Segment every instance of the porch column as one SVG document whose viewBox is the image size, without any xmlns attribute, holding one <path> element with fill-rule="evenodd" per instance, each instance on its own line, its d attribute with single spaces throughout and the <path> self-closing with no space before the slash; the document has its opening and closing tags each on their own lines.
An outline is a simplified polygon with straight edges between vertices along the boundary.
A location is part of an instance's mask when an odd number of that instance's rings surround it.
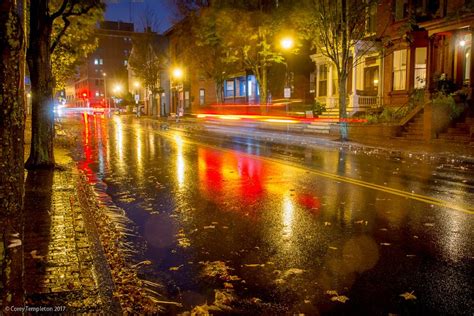
<svg viewBox="0 0 474 316">
<path fill-rule="evenodd" d="M 472 107 L 473 98 L 474 84 L 474 63 L 473 44 L 472 46 L 474 39 L 474 25 L 471 25 L 470 30 L 471 28 L 471 42 L 470 61 L 470 76 L 469 81 L 470 91 L 470 95 L 467 97 L 471 100 L 470 101 Z"/>
<path fill-rule="evenodd" d="M 359 109 L 358 99 L 357 92 L 357 78 L 358 68 L 359 68 L 356 64 L 356 66 L 352 68 L 352 105 L 354 112 L 358 111 Z M 352 59 L 354 60 L 357 58 L 355 57 Z"/>
<path fill-rule="evenodd" d="M 315 79 L 316 83 L 315 92 L 315 100 L 317 100 L 319 96 L 319 69 L 320 65 L 318 64 L 316 64 L 316 70 Z"/>
<path fill-rule="evenodd" d="M 426 75 L 425 92 L 425 100 L 429 100 L 430 92 L 434 90 L 435 89 L 434 84 L 433 76 L 435 68 L 436 63 L 434 50 L 434 44 L 436 40 L 436 35 L 433 35 L 429 37 L 429 42 L 427 50 L 427 71 Z"/>
</svg>

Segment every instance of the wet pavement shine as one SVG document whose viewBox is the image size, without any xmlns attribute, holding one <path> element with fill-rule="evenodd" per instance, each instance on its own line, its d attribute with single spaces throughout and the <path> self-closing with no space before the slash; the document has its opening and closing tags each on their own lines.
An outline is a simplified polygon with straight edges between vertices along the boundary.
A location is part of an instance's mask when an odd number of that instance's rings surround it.
<svg viewBox="0 0 474 316">
<path fill-rule="evenodd" d="M 107 116 L 82 115 L 63 119 L 76 127 L 77 145 L 74 157 L 98 191 L 109 196 L 113 207 L 122 208 L 147 246 L 138 260 L 152 261 L 140 270 L 142 277 L 164 284 L 163 294 L 184 305 L 168 309 L 169 314 L 193 310 L 229 314 L 279 314 L 292 313 L 339 315 L 435 314 L 468 315 L 474 312 L 474 287 L 471 277 L 474 260 L 473 243 L 474 165 L 427 157 L 421 160 L 375 152 L 354 151 L 346 148 L 298 146 L 297 137 L 293 145 L 253 139 L 250 130 L 248 137 L 217 134 L 201 129 L 176 130 L 160 122 L 128 116 Z"/>
</svg>

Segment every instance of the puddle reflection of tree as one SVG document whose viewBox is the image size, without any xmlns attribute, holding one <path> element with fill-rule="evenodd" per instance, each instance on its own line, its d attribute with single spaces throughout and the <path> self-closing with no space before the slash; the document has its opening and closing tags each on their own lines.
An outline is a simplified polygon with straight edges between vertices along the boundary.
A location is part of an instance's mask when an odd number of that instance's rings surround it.
<svg viewBox="0 0 474 316">
<path fill-rule="evenodd" d="M 46 255 L 48 252 L 48 246 L 51 238 L 50 234 L 51 230 L 51 217 L 50 212 L 52 205 L 52 191 L 54 171 L 50 170 L 29 171 L 26 178 L 25 187 L 24 214 L 25 221 L 24 234 L 24 269 L 25 273 L 24 280 L 25 282 L 24 287 L 26 294 L 31 293 L 38 293 L 43 286 L 45 279 L 46 266 L 44 260 L 32 260 L 31 252 L 36 250 L 38 254 Z"/>
</svg>

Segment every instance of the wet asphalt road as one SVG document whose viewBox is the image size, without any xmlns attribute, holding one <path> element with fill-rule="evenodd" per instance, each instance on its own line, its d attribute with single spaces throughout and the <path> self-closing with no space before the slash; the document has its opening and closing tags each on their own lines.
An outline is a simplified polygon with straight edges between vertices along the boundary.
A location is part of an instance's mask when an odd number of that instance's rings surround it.
<svg viewBox="0 0 474 316">
<path fill-rule="evenodd" d="M 145 271 L 145 277 L 165 284 L 164 292 L 172 299 L 185 305 L 182 309 L 169 309 L 170 313 L 182 312 L 206 303 L 226 313 L 247 314 L 283 314 L 287 313 L 373 315 L 403 314 L 470 315 L 474 312 L 472 275 L 474 259 L 473 245 L 474 165 L 435 158 L 415 159 L 375 152 L 354 151 L 339 148 L 291 146 L 272 142 L 273 135 L 266 141 L 228 134 L 214 134 L 201 129 L 180 130 L 168 129 L 156 121 L 116 115 L 110 119 L 98 116 L 77 117 L 73 120 L 78 139 L 75 157 L 97 190 L 110 196 L 111 204 L 124 210 L 147 245 L 141 258 L 153 262 Z"/>
</svg>

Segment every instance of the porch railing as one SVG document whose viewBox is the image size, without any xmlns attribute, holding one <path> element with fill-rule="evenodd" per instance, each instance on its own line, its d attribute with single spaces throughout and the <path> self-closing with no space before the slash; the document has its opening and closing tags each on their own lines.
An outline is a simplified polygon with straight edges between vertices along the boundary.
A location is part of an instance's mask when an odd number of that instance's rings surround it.
<svg viewBox="0 0 474 316">
<path fill-rule="evenodd" d="M 374 108 L 382 106 L 382 98 L 377 96 L 358 96 L 358 104 L 360 108 Z"/>
</svg>

